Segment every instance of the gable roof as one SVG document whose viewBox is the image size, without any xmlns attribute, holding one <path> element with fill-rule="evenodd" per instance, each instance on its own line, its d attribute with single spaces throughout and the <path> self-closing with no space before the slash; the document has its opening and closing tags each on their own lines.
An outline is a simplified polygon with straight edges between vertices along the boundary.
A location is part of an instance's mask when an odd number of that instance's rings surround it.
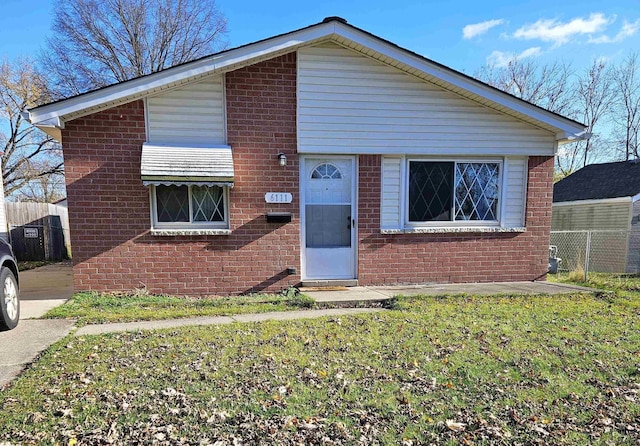
<svg viewBox="0 0 640 446">
<path fill-rule="evenodd" d="M 313 45 L 322 42 L 331 41 L 457 94 L 495 110 L 509 115 L 555 134 L 557 141 L 561 143 L 588 137 L 585 125 L 532 104 L 424 57 L 351 25 L 339 17 L 328 17 L 319 23 L 287 33 L 224 51 L 174 67 L 58 101 L 33 108 L 24 113 L 25 119 L 59 140 L 65 122 L 138 99 L 156 93 L 194 82 L 206 76 L 220 74 L 295 51 L 300 47 Z"/>
<path fill-rule="evenodd" d="M 563 179 L 554 185 L 553 198 L 553 203 L 573 201 L 603 199 L 623 197 L 634 197 L 640 193 L 640 160 L 627 161 L 588 165 Z"/>
</svg>

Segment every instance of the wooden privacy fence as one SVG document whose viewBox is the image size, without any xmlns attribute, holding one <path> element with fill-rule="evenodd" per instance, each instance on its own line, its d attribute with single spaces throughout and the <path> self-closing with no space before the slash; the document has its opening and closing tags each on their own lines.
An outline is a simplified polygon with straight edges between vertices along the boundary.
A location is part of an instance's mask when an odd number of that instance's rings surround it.
<svg viewBox="0 0 640 446">
<path fill-rule="evenodd" d="M 6 213 L 10 239 L 15 254 L 18 260 L 60 260 L 70 258 L 71 254 L 68 214 L 66 207 L 43 203 L 19 202 L 6 202 Z"/>
</svg>

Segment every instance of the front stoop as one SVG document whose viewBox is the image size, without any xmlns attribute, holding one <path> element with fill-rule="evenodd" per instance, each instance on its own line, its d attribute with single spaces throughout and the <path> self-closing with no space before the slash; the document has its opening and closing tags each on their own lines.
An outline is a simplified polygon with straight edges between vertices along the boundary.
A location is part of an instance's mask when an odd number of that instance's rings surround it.
<svg viewBox="0 0 640 446">
<path fill-rule="evenodd" d="M 322 279 L 320 280 L 306 280 L 302 281 L 302 288 L 311 288 L 334 287 L 358 287 L 358 279 L 341 279 L 343 280 L 335 279 Z"/>
<path fill-rule="evenodd" d="M 364 307 L 385 307 L 387 302 L 393 297 L 366 287 L 352 286 L 353 287 L 335 286 L 332 285 L 323 287 L 312 287 L 301 288 L 300 291 L 306 295 L 314 299 L 320 308 L 343 307 L 361 308 Z"/>
</svg>

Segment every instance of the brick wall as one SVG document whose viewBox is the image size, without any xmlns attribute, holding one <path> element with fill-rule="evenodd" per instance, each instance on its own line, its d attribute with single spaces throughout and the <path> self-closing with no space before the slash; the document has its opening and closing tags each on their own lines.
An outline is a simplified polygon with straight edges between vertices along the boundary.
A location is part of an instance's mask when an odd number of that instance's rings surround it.
<svg viewBox="0 0 640 446">
<path fill-rule="evenodd" d="M 144 286 L 153 293 L 190 294 L 228 294 L 266 290 L 278 290 L 300 282 L 299 274 L 287 275 L 287 267 L 300 268 L 299 165 L 296 150 L 296 61 L 293 53 L 226 74 L 227 142 L 232 146 L 236 173 L 236 185 L 230 192 L 231 236 L 150 236 L 149 190 L 140 181 L 141 146 L 145 139 L 143 102 L 137 101 L 69 122 L 63 134 L 64 153 L 74 264 L 74 283 L 76 290 L 108 290 L 125 291 Z M 529 280 L 544 278 L 547 267 L 547 250 L 550 229 L 553 159 L 549 157 L 530 157 L 526 221 L 527 233 L 508 233 L 381 235 L 380 230 L 380 156 L 359 156 L 359 281 L 363 285 L 400 283 Z M 265 204 L 264 194 L 268 192 L 291 192 L 295 200 L 290 204 Z M 266 223 L 265 214 L 270 211 L 291 211 L 294 220 L 288 224 Z M 278 166 L 277 155 L 284 152 L 289 160 L 285 168 Z"/>
<path fill-rule="evenodd" d="M 406 234 L 380 235 L 380 156 L 359 156 L 359 283 L 363 285 L 434 282 L 471 282 L 543 280 L 547 270 L 549 235 L 551 220 L 553 157 L 530 157 L 529 162 L 526 221 L 527 231 L 522 233 Z"/>
<path fill-rule="evenodd" d="M 153 293 L 190 294 L 224 294 L 265 290 L 278 290 L 299 282 L 299 275 L 286 275 L 286 267 L 299 267 L 298 166 L 296 150 L 296 60 L 293 53 L 226 74 L 226 88 L 228 143 L 232 146 L 236 173 L 236 185 L 230 192 L 230 210 L 231 236 L 181 236 L 161 237 L 149 235 L 150 222 L 149 193 L 140 180 L 141 145 L 145 140 L 143 101 L 134 102 L 69 122 L 63 132 L 64 155 L 74 266 L 74 286 L 76 290 L 106 290 L 125 291 L 144 286 Z M 293 193 L 294 202 L 290 204 L 265 204 L 264 193 L 273 191 Z M 290 211 L 294 220 L 288 224 L 267 223 L 264 214 L 269 211 Z M 282 151 L 288 156 L 288 167 L 278 167 L 277 156 Z"/>
</svg>

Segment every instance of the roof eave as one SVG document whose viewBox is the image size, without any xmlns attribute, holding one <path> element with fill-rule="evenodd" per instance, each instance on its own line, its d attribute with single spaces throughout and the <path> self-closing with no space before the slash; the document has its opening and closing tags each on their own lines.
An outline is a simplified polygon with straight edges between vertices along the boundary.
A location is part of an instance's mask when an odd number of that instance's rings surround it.
<svg viewBox="0 0 640 446">
<path fill-rule="evenodd" d="M 278 54 L 294 51 L 297 47 L 332 36 L 335 28 L 333 22 L 317 24 L 318 25 L 213 55 L 202 59 L 137 78 L 73 97 L 57 102 L 36 107 L 28 111 L 28 121 L 37 127 L 50 119 L 56 118 L 61 122 L 65 122 L 65 117 L 82 110 L 88 110 L 110 104 L 117 105 L 123 98 L 127 98 L 146 95 L 150 91 L 169 88 L 177 82 L 213 74 L 243 64 L 263 58 L 271 58 Z"/>
<path fill-rule="evenodd" d="M 559 144 L 564 144 L 576 142 L 578 141 L 590 139 L 593 133 L 588 132 L 587 127 L 583 131 L 576 133 L 572 133 L 564 131 L 556 134 L 556 139 Z"/>
<path fill-rule="evenodd" d="M 204 76 L 228 71 L 296 50 L 301 47 L 331 38 L 337 41 L 347 41 L 364 48 L 363 54 L 377 53 L 394 61 L 393 65 L 399 65 L 418 72 L 427 80 L 446 89 L 463 92 L 459 93 L 471 100 L 482 100 L 490 107 L 516 117 L 523 117 L 555 132 L 556 139 L 560 144 L 580 139 L 587 133 L 584 125 L 534 105 L 401 47 L 339 20 L 330 20 L 295 31 L 229 50 L 198 60 L 98 90 L 32 109 L 28 113 L 28 121 L 46 131 L 52 119 L 57 119 L 58 123 L 53 126 L 62 130 L 65 120 L 76 118 L 143 97 L 149 94 L 175 87 Z"/>
<path fill-rule="evenodd" d="M 450 87 L 462 89 L 470 93 L 479 95 L 496 104 L 501 105 L 513 111 L 521 113 L 550 126 L 557 128 L 559 132 L 574 135 L 587 131 L 585 125 L 544 109 L 454 70 L 403 48 L 351 25 L 336 22 L 336 34 L 394 59 L 401 63 L 408 65 L 433 77 L 441 80 Z"/>
</svg>

